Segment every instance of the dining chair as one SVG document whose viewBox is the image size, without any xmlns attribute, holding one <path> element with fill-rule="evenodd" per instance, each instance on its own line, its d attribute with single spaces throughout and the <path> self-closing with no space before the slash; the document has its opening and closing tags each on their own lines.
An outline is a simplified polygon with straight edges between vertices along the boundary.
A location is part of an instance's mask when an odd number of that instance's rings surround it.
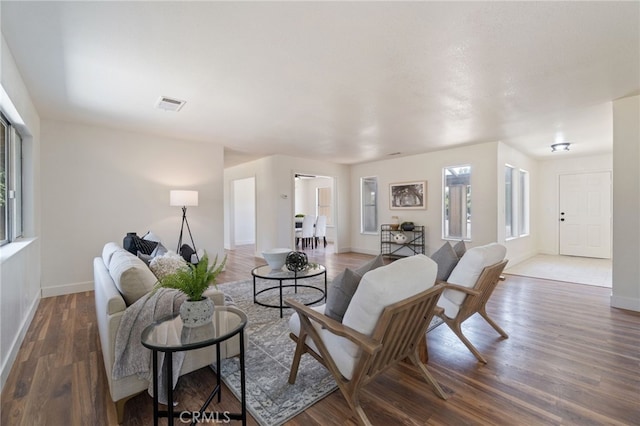
<svg viewBox="0 0 640 426">
<path fill-rule="evenodd" d="M 323 215 L 318 216 L 316 221 L 314 233 L 314 237 L 315 247 L 318 247 L 318 242 L 321 237 L 324 243 L 324 247 L 328 246 L 327 245 L 326 234 L 326 230 L 327 216 Z"/>
<path fill-rule="evenodd" d="M 314 226 L 316 221 L 316 217 L 312 215 L 305 215 L 302 224 L 302 228 L 296 230 L 296 247 L 298 244 L 298 242 L 301 242 L 301 246 L 303 249 L 309 244 L 311 244 L 311 248 L 313 248 L 314 232 Z"/>
</svg>

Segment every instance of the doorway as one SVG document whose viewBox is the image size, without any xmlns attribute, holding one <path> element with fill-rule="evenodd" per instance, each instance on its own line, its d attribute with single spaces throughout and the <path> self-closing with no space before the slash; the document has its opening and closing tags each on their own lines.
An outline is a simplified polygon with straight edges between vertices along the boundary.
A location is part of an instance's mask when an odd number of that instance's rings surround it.
<svg viewBox="0 0 640 426">
<path fill-rule="evenodd" d="M 320 215 L 326 216 L 326 239 L 328 243 L 325 249 L 323 242 L 318 244 L 317 250 L 323 250 L 326 252 L 335 252 L 335 246 L 337 229 L 335 193 L 335 179 L 332 177 L 299 172 L 294 174 L 294 215 L 310 215 L 316 217 Z M 292 217 L 292 226 L 295 235 L 296 222 Z"/>
<path fill-rule="evenodd" d="M 611 254 L 611 172 L 602 172 L 559 175 L 559 255 L 577 256 L 610 259 Z"/>
</svg>

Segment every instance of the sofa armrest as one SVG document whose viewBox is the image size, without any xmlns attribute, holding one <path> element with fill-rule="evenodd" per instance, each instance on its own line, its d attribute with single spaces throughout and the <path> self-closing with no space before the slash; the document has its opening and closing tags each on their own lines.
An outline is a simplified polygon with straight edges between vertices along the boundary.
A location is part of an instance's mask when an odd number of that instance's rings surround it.
<svg viewBox="0 0 640 426">
<path fill-rule="evenodd" d="M 214 305 L 220 306 L 224 306 L 225 304 L 224 297 L 224 293 L 214 287 L 209 287 L 204 293 L 203 291 L 203 296 L 207 297 L 213 301 Z"/>
</svg>

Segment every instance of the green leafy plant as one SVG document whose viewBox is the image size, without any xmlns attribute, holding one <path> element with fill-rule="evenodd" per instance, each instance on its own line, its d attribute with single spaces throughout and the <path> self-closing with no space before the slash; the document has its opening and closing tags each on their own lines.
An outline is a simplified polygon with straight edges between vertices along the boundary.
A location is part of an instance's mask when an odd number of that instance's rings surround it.
<svg viewBox="0 0 640 426">
<path fill-rule="evenodd" d="M 194 301 L 203 300 L 202 294 L 211 284 L 216 285 L 215 280 L 225 266 L 227 258 L 226 254 L 219 266 L 218 263 L 218 256 L 215 257 L 213 264 L 209 267 L 208 262 L 208 257 L 205 251 L 204 255 L 200 260 L 197 265 L 187 264 L 188 268 L 182 268 L 172 274 L 166 276 L 159 281 L 155 288 L 170 288 L 179 290 L 186 294 L 189 300 Z"/>
</svg>

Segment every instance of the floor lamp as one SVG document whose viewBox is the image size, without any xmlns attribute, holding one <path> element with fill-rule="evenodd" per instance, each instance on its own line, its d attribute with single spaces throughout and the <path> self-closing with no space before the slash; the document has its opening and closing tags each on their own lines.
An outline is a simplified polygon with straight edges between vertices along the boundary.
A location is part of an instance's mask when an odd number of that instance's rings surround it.
<svg viewBox="0 0 640 426">
<path fill-rule="evenodd" d="M 170 190 L 170 206 L 182 206 L 182 223 L 179 236 L 178 244 L 176 252 L 180 254 L 180 249 L 182 245 L 184 228 L 186 223 L 187 230 L 196 256 L 196 261 L 199 262 L 197 251 L 188 222 L 186 215 L 187 210 L 187 206 L 198 206 L 198 191 L 182 190 Z"/>
</svg>

